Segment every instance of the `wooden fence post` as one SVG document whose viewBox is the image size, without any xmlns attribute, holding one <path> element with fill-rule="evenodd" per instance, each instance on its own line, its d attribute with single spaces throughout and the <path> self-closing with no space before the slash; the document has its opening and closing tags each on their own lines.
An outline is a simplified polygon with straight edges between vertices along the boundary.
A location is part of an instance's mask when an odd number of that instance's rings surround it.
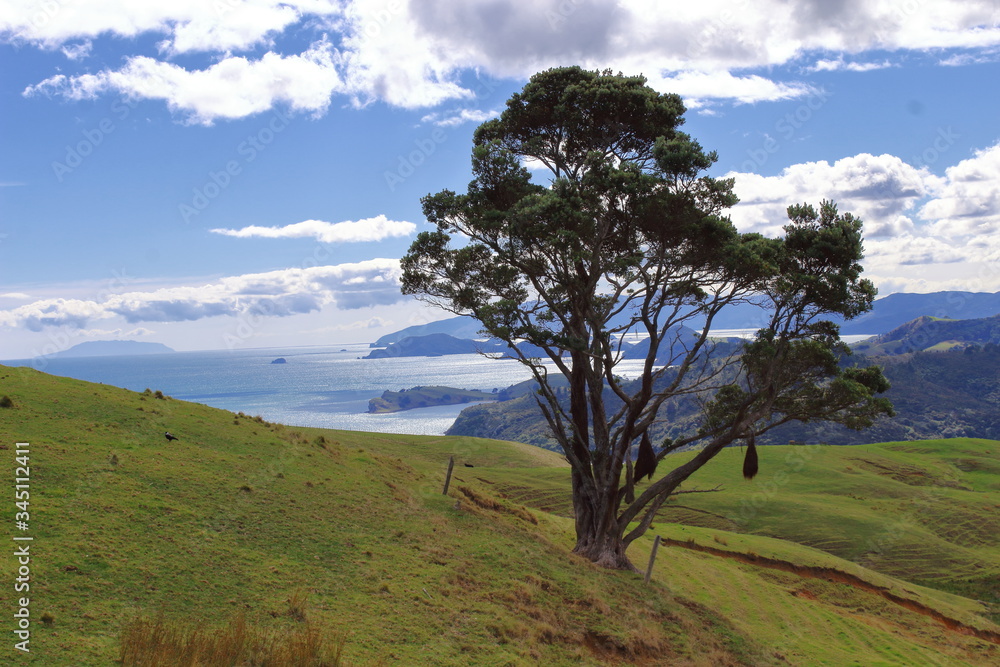
<svg viewBox="0 0 1000 667">
<path fill-rule="evenodd" d="M 446 477 L 442 493 L 447 496 L 454 466 L 454 456 L 450 456 L 449 461 Z"/>
<path fill-rule="evenodd" d="M 658 534 L 654 540 L 654 541 L 650 556 L 646 573 L 644 579 L 644 583 L 649 583 L 651 576 L 661 538 Z"/>
</svg>

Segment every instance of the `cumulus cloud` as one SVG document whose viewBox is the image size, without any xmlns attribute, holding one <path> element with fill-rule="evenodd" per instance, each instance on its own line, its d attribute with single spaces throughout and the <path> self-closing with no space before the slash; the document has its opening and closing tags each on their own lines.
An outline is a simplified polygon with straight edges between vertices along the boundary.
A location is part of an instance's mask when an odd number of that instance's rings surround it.
<svg viewBox="0 0 1000 667">
<path fill-rule="evenodd" d="M 343 310 L 353 310 L 375 305 L 392 304 L 403 299 L 399 286 L 399 261 L 391 259 L 374 259 L 356 263 L 288 269 L 262 273 L 225 277 L 205 285 L 187 285 L 109 295 L 104 301 L 45 299 L 11 309 L 0 311 L 0 325 L 12 327 L 21 326 L 33 331 L 40 331 L 46 327 L 67 326 L 81 329 L 94 322 L 119 316 L 129 323 L 190 321 L 219 316 L 238 316 L 248 314 L 266 317 L 281 317 L 313 312 L 330 305 Z"/>
<path fill-rule="evenodd" d="M 280 102 L 293 110 L 321 113 L 327 109 L 332 94 L 343 86 L 334 63 L 339 55 L 327 41 L 318 41 L 302 54 L 283 56 L 270 52 L 255 60 L 240 56 L 228 57 L 202 70 L 188 70 L 178 65 L 143 56 L 131 57 L 123 68 L 73 76 L 56 75 L 25 89 L 24 95 L 53 94 L 76 100 L 91 99 L 108 92 L 115 92 L 131 98 L 163 99 L 172 110 L 185 113 L 192 122 L 208 124 L 219 118 L 240 118 L 266 111 Z"/>
<path fill-rule="evenodd" d="M 934 231 L 942 236 L 957 237 L 973 235 L 979 236 L 1000 234 L 1000 190 L 997 186 L 1000 181 L 1000 143 L 989 148 L 976 152 L 974 157 L 962 161 L 946 170 L 946 184 L 939 195 L 921 209 L 921 216 L 935 221 Z"/>
<path fill-rule="evenodd" d="M 249 226 L 239 229 L 211 229 L 213 233 L 242 238 L 306 238 L 311 237 L 323 243 L 339 243 L 380 241 L 392 237 L 404 237 L 412 234 L 416 229 L 416 225 L 410 222 L 389 220 L 383 214 L 375 217 L 354 221 L 348 221 L 333 223 L 317 220 L 309 220 L 280 227 Z"/>
<path fill-rule="evenodd" d="M 699 108 L 711 100 L 724 99 L 741 104 L 751 104 L 764 101 L 774 101 L 801 98 L 817 92 L 815 87 L 799 82 L 776 82 L 758 75 L 737 76 L 726 71 L 704 72 L 690 71 L 667 76 L 659 75 L 647 76 L 650 86 L 661 92 L 671 92 L 681 95 L 690 108 Z"/>
<path fill-rule="evenodd" d="M 864 60 L 865 52 L 935 51 L 945 64 L 958 65 L 994 55 L 1000 42 L 1000 27 L 993 0 L 944 0 L 916 5 L 889 0 L 826 2 L 819 0 L 709 0 L 663 8 L 660 0 L 541 0 L 536 2 L 461 0 L 350 0 L 255 0 L 208 3 L 197 0 L 179 0 L 169 3 L 139 3 L 120 0 L 81 0 L 38 4 L 29 0 L 6 0 L 7 11 L 0 20 L 0 39 L 66 50 L 67 57 L 82 56 L 87 40 L 162 35 L 156 53 L 130 54 L 122 67 L 93 73 L 57 74 L 29 88 L 28 93 L 44 91 L 76 99 L 114 91 L 140 98 L 159 99 L 196 122 L 245 117 L 281 104 L 314 113 L 325 113 L 334 95 L 344 95 L 361 107 L 376 100 L 404 108 L 432 107 L 451 100 L 474 100 L 477 92 L 461 81 L 463 73 L 475 71 L 502 78 L 523 79 L 540 69 L 570 63 L 647 75 L 657 87 L 685 94 L 692 106 L 706 108 L 713 100 L 748 103 L 802 96 L 812 91 L 808 83 L 772 79 L 767 69 L 822 54 L 812 70 L 864 71 L 889 64 Z M 313 45 L 299 53 L 280 53 L 275 44 L 289 34 L 312 36 Z M 180 54 L 205 54 L 217 60 L 205 69 L 189 69 L 168 60 Z M 459 123 L 462 115 L 446 118 Z"/>
<path fill-rule="evenodd" d="M 35 42 L 52 49 L 73 39 L 85 39 L 108 35 L 123 38 L 133 38 L 146 33 L 160 33 L 166 36 L 160 47 L 175 52 L 244 50 L 266 42 L 268 38 L 309 15 L 329 16 L 339 14 L 339 2 L 319 0 L 263 0 L 211 2 L 200 0 L 173 0 L 168 3 L 130 2 L 126 0 L 85 0 L 41 2 L 34 0 L 4 0 L 5 10 L 0 21 L 0 33 L 13 40 Z"/>
<path fill-rule="evenodd" d="M 927 285 L 975 290 L 1000 290 L 1000 226 L 1000 196 L 995 188 L 1000 179 L 1000 144 L 986 149 L 946 170 L 945 176 L 934 175 L 926 168 L 909 165 L 896 156 L 860 154 L 830 163 L 823 161 L 792 165 L 776 175 L 767 177 L 752 173 L 730 173 L 741 201 L 730 213 L 738 228 L 776 237 L 787 222 L 787 205 L 804 202 L 816 205 L 823 199 L 835 200 L 841 212 L 851 212 L 864 221 L 866 266 L 881 290 L 927 291 Z"/>
<path fill-rule="evenodd" d="M 56 298 L 39 300 L 14 309 L 0 312 L 0 325 L 13 326 L 22 326 L 32 331 L 40 331 L 46 327 L 70 326 L 81 329 L 89 322 L 106 316 L 100 304 L 90 301 Z"/>
<path fill-rule="evenodd" d="M 893 237 L 914 228 L 910 217 L 920 201 L 942 187 L 942 180 L 924 168 L 913 167 L 895 156 L 863 153 L 831 163 L 823 161 L 796 164 L 784 169 L 779 175 L 767 177 L 752 173 L 731 173 L 726 175 L 736 179 L 736 191 L 742 200 L 732 211 L 732 219 L 741 229 L 775 235 L 786 221 L 785 210 L 789 204 L 799 202 L 817 203 L 822 199 L 833 199 L 842 210 L 851 211 L 866 222 L 866 237 Z"/>
</svg>

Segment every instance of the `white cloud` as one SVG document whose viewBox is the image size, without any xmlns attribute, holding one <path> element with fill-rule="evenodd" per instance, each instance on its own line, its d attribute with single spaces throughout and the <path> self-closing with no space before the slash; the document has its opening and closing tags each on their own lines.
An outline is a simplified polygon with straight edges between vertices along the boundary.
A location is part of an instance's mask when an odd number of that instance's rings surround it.
<svg viewBox="0 0 1000 667">
<path fill-rule="evenodd" d="M 436 112 L 426 115 L 421 118 L 421 123 L 430 123 L 439 126 L 448 127 L 452 127 L 471 122 L 480 123 L 499 116 L 502 110 L 457 109 L 459 110 L 444 112 Z"/>
<path fill-rule="evenodd" d="M 1000 143 L 946 170 L 944 177 L 932 174 L 926 167 L 916 168 L 894 156 L 861 154 L 830 163 L 823 161 L 792 165 L 775 176 L 767 177 L 751 173 L 729 173 L 736 179 L 735 190 L 742 200 L 730 213 L 738 228 L 777 237 L 788 220 L 785 211 L 789 204 L 805 202 L 816 205 L 823 199 L 835 200 L 841 212 L 851 212 L 864 221 L 866 267 L 881 290 L 928 291 L 928 287 L 994 291 L 1000 288 L 1000 197 L 995 184 L 1000 181 Z"/>
<path fill-rule="evenodd" d="M 122 328 L 108 329 L 95 328 L 87 329 L 81 329 L 76 332 L 78 335 L 90 338 L 97 337 L 131 338 L 151 335 L 157 332 L 144 327 L 138 327 L 126 331 Z"/>
<path fill-rule="evenodd" d="M 53 48 L 75 39 L 90 39 L 108 35 L 123 38 L 133 38 L 146 33 L 160 33 L 167 36 L 163 46 L 173 52 L 245 50 L 265 42 L 268 36 L 280 32 L 308 15 L 333 16 L 340 12 L 339 2 L 318 0 L 220 0 L 216 2 L 201 0 L 173 0 L 169 3 L 137 2 L 126 0 L 5 0 L 2 4 L 6 11 L 0 14 L 0 33 L 15 41 L 29 41 Z"/>
<path fill-rule="evenodd" d="M 100 304 L 90 301 L 56 298 L 36 301 L 10 310 L 0 311 L 0 325 L 13 327 L 22 326 L 32 331 L 39 331 L 48 326 L 71 326 L 82 329 L 91 320 L 102 318 L 106 315 Z"/>
<path fill-rule="evenodd" d="M 953 54 L 939 61 L 938 65 L 950 67 L 960 67 L 997 62 L 1000 58 L 1000 49 L 987 49 L 982 51 L 964 52 Z"/>
<path fill-rule="evenodd" d="M 27 300 L 31 298 L 31 296 L 25 293 L 17 292 L 9 292 L 0 294 L 0 298 L 12 299 L 21 300 Z"/>
<path fill-rule="evenodd" d="M 300 55 L 282 56 L 269 52 L 256 61 L 242 57 L 229 57 L 203 70 L 189 71 L 177 65 L 142 56 L 132 57 L 121 70 L 74 76 L 56 75 L 26 89 L 25 95 L 58 94 L 71 99 L 90 99 L 111 91 L 135 98 L 165 100 L 171 109 L 187 113 L 192 122 L 208 124 L 219 118 L 240 118 L 265 111 L 280 103 L 288 105 L 292 110 L 322 113 L 327 109 L 332 93 L 343 87 L 335 66 L 338 54 L 327 41 L 318 41 Z"/>
<path fill-rule="evenodd" d="M 845 211 L 851 211 L 866 222 L 866 237 L 891 237 L 912 229 L 914 223 L 908 216 L 920 201 L 942 186 L 941 180 L 925 168 L 917 169 L 890 155 L 875 156 L 864 153 L 830 163 L 823 161 L 796 164 L 771 177 L 750 173 L 731 173 L 726 175 L 736 179 L 735 189 L 742 201 L 732 210 L 732 218 L 740 228 L 776 236 L 786 221 L 785 210 L 790 203 L 805 202 L 818 204 L 821 199 L 832 199 Z"/>
<path fill-rule="evenodd" d="M 212 233 L 241 238 L 306 238 L 311 237 L 323 243 L 339 243 L 380 241 L 392 237 L 405 237 L 416 231 L 416 225 L 412 222 L 388 220 L 383 214 L 375 217 L 354 221 L 348 221 L 333 223 L 317 220 L 309 220 L 280 227 L 249 226 L 239 229 L 211 229 Z"/>
<path fill-rule="evenodd" d="M 82 329 L 92 322 L 121 316 L 127 323 L 192 321 L 217 316 L 238 316 L 248 314 L 260 317 L 280 317 L 312 312 L 328 306 L 349 310 L 398 302 L 404 298 L 399 289 L 399 261 L 391 259 L 373 259 L 357 263 L 288 269 L 262 273 L 225 277 L 205 285 L 187 285 L 109 295 L 104 301 L 65 299 L 45 299 L 8 310 L 0 310 L 0 325 L 39 331 L 46 327 L 67 326 Z"/>
<path fill-rule="evenodd" d="M 130 53 L 121 69 L 55 75 L 28 89 L 79 98 L 114 92 L 161 101 L 199 123 L 260 113 L 279 103 L 321 115 L 336 95 L 346 95 L 359 107 L 378 100 L 404 108 L 432 107 L 451 100 L 476 98 L 476 92 L 461 81 L 462 74 L 473 71 L 522 80 L 540 69 L 572 63 L 647 75 L 656 87 L 682 93 L 692 106 L 704 108 L 716 100 L 749 103 L 806 96 L 813 90 L 808 83 L 773 79 L 766 69 L 823 54 L 813 69 L 869 70 L 889 63 L 846 57 L 873 52 L 963 50 L 942 62 L 958 65 L 995 54 L 1000 41 L 1000 25 L 993 0 L 941 0 L 931 3 L 902 3 L 897 0 L 826 2 L 819 0 L 707 0 L 664 8 L 660 0 L 541 0 L 529 3 L 506 0 L 357 0 L 342 2 L 331 0 L 176 0 L 168 4 L 101 0 L 50 1 L 3 0 L 7 10 L 0 19 L 0 39 L 55 48 L 66 45 L 67 54 L 82 54 L 80 41 L 162 34 L 158 53 Z M 278 53 L 276 42 L 290 34 L 312 36 L 313 45 L 299 53 Z M 204 69 L 191 69 L 163 59 L 191 53 L 205 53 L 218 60 Z M 462 115 L 441 117 L 448 122 L 461 122 Z M 238 55 L 266 48 L 264 55 Z"/>
<path fill-rule="evenodd" d="M 688 71 L 670 75 L 647 75 L 649 85 L 660 92 L 671 92 L 681 95 L 685 100 L 686 105 L 692 108 L 699 108 L 711 100 L 724 99 L 743 104 L 801 98 L 817 92 L 814 87 L 800 82 L 783 83 L 774 81 L 758 75 L 737 76 L 725 71 L 706 72 Z"/>
<path fill-rule="evenodd" d="M 81 60 L 89 56 L 93 46 L 91 40 L 86 40 L 80 43 L 66 44 L 61 48 L 61 52 L 70 60 Z"/>
<path fill-rule="evenodd" d="M 410 13 L 424 7 L 420 2 L 410 6 L 400 0 L 368 0 L 348 3 L 344 12 L 344 20 L 337 26 L 342 30 L 344 54 L 344 76 L 348 90 L 356 105 L 363 106 L 378 99 L 403 108 L 432 107 L 449 100 L 473 98 L 474 94 L 459 83 L 459 70 L 479 64 L 466 58 L 463 49 L 455 49 L 452 40 L 421 31 L 412 19 Z"/>
<path fill-rule="evenodd" d="M 819 60 L 812 66 L 806 69 L 811 72 L 835 71 L 866 72 L 893 67 L 894 65 L 887 60 L 880 62 L 846 62 L 842 55 L 835 59 Z"/>
<path fill-rule="evenodd" d="M 996 237 L 1000 232 L 1000 143 L 989 148 L 976 152 L 974 157 L 962 161 L 946 170 L 946 185 L 937 198 L 927 203 L 920 212 L 924 218 L 935 221 L 934 229 L 937 234 L 949 237 L 962 237 L 970 235 Z"/>
</svg>

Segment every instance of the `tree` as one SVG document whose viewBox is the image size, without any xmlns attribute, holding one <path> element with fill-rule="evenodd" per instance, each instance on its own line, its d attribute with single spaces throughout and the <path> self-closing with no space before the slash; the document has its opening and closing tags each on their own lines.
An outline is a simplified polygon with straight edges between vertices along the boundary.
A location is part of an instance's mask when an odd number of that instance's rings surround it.
<svg viewBox="0 0 1000 667">
<path fill-rule="evenodd" d="M 648 529 L 657 510 L 685 479 L 729 444 L 749 442 L 745 475 L 756 473 L 754 437 L 788 420 L 830 420 L 861 429 L 892 407 L 877 395 L 889 387 L 879 369 L 846 367 L 839 361 L 849 352 L 825 314 L 852 318 L 870 309 L 876 290 L 861 274 L 862 222 L 831 204 L 790 206 L 784 239 L 738 232 L 724 211 L 737 202 L 732 181 L 703 175 L 718 158 L 680 130 L 684 108 L 679 96 L 652 91 L 643 79 L 571 67 L 542 71 L 509 100 L 500 118 L 484 122 L 474 134 L 473 178 L 465 195 L 446 190 L 422 199 L 424 214 L 438 230 L 419 234 L 403 260 L 403 291 L 455 313 L 475 316 L 486 334 L 508 343 L 512 354 L 531 370 L 539 386 L 537 403 L 570 464 L 578 553 L 605 567 L 634 569 L 624 551 Z M 714 355 L 709 331 L 721 309 L 740 303 L 758 304 L 766 324 L 738 355 Z M 696 395 L 702 402 L 700 427 L 687 436 L 653 446 L 648 432 L 665 400 Z M 615 374 L 627 333 L 647 336 L 650 343 L 639 380 L 630 383 Z M 668 453 L 687 447 L 700 448 L 692 459 L 645 485 Z M 548 374 L 558 371 L 568 380 L 569 396 L 560 398 Z M 548 171 L 548 182 L 538 183 L 525 164 Z M 697 325 L 697 336 L 684 336 L 680 327 Z"/>
</svg>

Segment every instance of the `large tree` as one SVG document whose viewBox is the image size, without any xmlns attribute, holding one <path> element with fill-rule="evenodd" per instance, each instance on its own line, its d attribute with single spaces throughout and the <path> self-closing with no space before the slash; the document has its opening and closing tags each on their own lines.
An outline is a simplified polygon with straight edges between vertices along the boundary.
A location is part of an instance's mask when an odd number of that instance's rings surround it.
<svg viewBox="0 0 1000 667">
<path fill-rule="evenodd" d="M 854 317 L 870 309 L 876 291 L 870 282 L 861 278 L 862 222 L 831 204 L 790 206 L 783 239 L 738 232 L 724 211 L 736 203 L 732 181 L 704 175 L 717 158 L 680 130 L 684 108 L 679 96 L 654 92 L 643 79 L 571 67 L 539 72 L 507 105 L 500 117 L 482 124 L 474 134 L 473 179 L 464 195 L 446 190 L 422 199 L 425 216 L 438 230 L 420 234 L 403 260 L 403 290 L 452 312 L 476 317 L 486 334 L 510 344 L 511 353 L 531 370 L 539 386 L 537 403 L 570 464 L 577 539 L 575 551 L 606 567 L 632 569 L 625 549 L 648 529 L 658 508 L 681 483 L 729 444 L 748 442 L 744 473 L 751 477 L 757 468 L 753 437 L 789 420 L 830 420 L 861 429 L 892 406 L 875 395 L 889 388 L 879 369 L 848 367 L 842 360 L 849 352 L 826 316 Z M 760 306 L 763 327 L 738 355 L 714 355 L 710 329 L 722 308 L 750 303 Z M 700 426 L 688 435 L 653 446 L 648 433 L 665 401 L 687 395 L 702 402 Z M 637 334 L 650 341 L 639 380 L 627 381 L 615 373 L 626 339 Z M 680 448 L 697 448 L 697 453 L 683 464 L 657 477 L 657 463 Z M 550 374 L 566 376 L 569 391 L 557 389 Z"/>
</svg>

